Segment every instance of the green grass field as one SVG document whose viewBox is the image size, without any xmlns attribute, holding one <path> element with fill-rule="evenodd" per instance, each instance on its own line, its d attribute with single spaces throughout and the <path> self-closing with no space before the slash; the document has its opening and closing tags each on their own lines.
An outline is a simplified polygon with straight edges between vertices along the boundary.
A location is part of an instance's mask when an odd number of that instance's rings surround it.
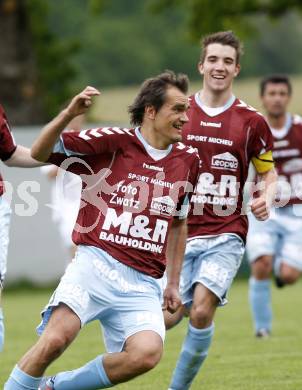
<svg viewBox="0 0 302 390">
<path fill-rule="evenodd" d="M 92 122 L 112 125 L 116 124 L 125 126 L 129 123 L 127 111 L 127 107 L 132 103 L 139 89 L 139 86 L 129 87 L 123 87 L 108 89 L 103 89 L 100 85 L 99 88 L 102 92 L 101 96 L 95 99 L 95 103 L 92 107 L 90 115 L 90 119 Z M 261 104 L 259 100 L 259 78 L 253 79 L 235 80 L 234 85 L 234 94 L 249 104 L 261 111 Z M 295 76 L 291 78 L 293 89 L 293 98 L 289 108 L 292 113 L 302 114 L 302 110 L 299 97 L 302 95 L 302 77 Z M 201 88 L 201 82 L 191 82 L 190 93 L 193 93 L 197 91 Z"/>
<path fill-rule="evenodd" d="M 302 317 L 301 302 L 302 282 L 282 290 L 273 289 L 274 313 L 274 334 L 269 340 L 258 340 L 253 337 L 249 309 L 247 302 L 247 280 L 238 280 L 234 284 L 229 296 L 230 304 L 218 311 L 216 319 L 216 333 L 209 357 L 191 389 L 194 390 L 302 390 Z M 7 291 L 3 297 L 7 334 L 5 349 L 0 355 L 0 389 L 5 381 L 12 367 L 21 356 L 36 341 L 35 326 L 39 321 L 39 312 L 50 296 L 50 291 L 20 289 L 15 291 Z M 186 320 L 179 326 L 168 332 L 166 341 L 164 357 L 156 369 L 145 375 L 124 385 L 116 386 L 121 390 L 167 390 L 169 381 L 186 329 Z M 72 346 L 51 367 L 47 373 L 52 374 L 58 371 L 75 368 L 80 366 L 104 351 L 100 330 L 98 323 L 92 323 L 83 329 L 81 333 Z"/>
</svg>

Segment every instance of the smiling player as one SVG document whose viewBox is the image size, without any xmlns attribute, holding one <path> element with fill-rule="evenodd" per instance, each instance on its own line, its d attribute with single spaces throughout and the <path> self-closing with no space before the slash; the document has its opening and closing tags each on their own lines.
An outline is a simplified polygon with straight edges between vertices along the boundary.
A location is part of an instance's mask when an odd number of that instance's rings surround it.
<svg viewBox="0 0 302 390">
<path fill-rule="evenodd" d="M 164 306 L 175 311 L 179 305 L 178 283 L 185 244 L 183 232 L 186 228 L 186 217 L 189 195 L 196 183 L 199 169 L 199 159 L 195 151 L 181 143 L 182 128 L 187 119 L 188 99 L 186 95 L 188 84 L 187 76 L 166 72 L 145 82 L 129 111 L 132 123 L 138 127 L 131 129 L 112 127 L 90 129 L 75 133 L 60 133 L 70 120 L 86 111 L 91 102 L 91 98 L 100 93 L 94 88 L 88 87 L 71 101 L 70 105 L 48 124 L 33 146 L 32 153 L 38 160 L 51 162 L 81 175 L 85 189 L 83 196 L 85 203 L 80 209 L 73 238 L 78 247 L 76 258 L 68 268 L 53 296 L 43 312 L 43 320 L 39 329 L 43 333 L 40 339 L 15 367 L 5 386 L 5 390 L 36 389 L 92 389 L 107 388 L 128 380 L 153 368 L 161 358 L 165 331 L 161 302 L 162 292 L 162 278 L 166 265 L 166 250 L 168 254 L 169 275 L 167 287 L 164 293 Z M 79 369 L 60 373 L 51 378 L 41 378 L 49 364 L 61 354 L 75 338 L 82 326 L 93 320 L 99 320 L 103 328 L 105 344 L 109 354 L 100 355 Z M 109 165 L 110 171 L 102 169 Z"/>
<path fill-rule="evenodd" d="M 171 390 L 188 390 L 207 355 L 214 332 L 213 321 L 217 306 L 226 304 L 226 294 L 239 268 L 244 249 L 248 224 L 246 216 L 242 212 L 242 191 L 247 177 L 249 164 L 253 161 L 262 185 L 262 190 L 258 198 L 254 200 L 251 206 L 252 212 L 258 220 L 264 220 L 268 218 L 271 199 L 270 186 L 276 179 L 272 158 L 272 137 L 269 127 L 261 114 L 233 95 L 232 84 L 235 77 L 239 74 L 241 49 L 240 42 L 232 32 L 228 31 L 213 34 L 205 37 L 202 43 L 202 54 L 198 65 L 198 69 L 203 78 L 203 88 L 191 97 L 191 105 L 188 113 L 189 121 L 185 126 L 183 132 L 183 142 L 197 149 L 201 160 L 200 175 L 196 193 L 192 195 L 193 210 L 188 219 L 188 239 L 181 278 L 181 289 L 183 303 L 190 308 L 190 321 L 187 334 L 170 386 Z M 181 319 L 184 308 L 172 316 L 166 316 L 166 327 L 171 327 Z"/>
</svg>

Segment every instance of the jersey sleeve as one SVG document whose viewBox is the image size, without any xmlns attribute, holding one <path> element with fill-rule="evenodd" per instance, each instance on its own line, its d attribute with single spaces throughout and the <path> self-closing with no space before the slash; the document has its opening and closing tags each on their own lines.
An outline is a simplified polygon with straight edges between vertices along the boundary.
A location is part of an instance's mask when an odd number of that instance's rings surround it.
<svg viewBox="0 0 302 390">
<path fill-rule="evenodd" d="M 65 154 L 67 156 L 78 156 L 93 155 L 114 152 L 122 148 L 125 143 L 129 141 L 129 137 L 133 137 L 134 135 L 130 129 L 114 127 L 111 128 L 107 127 L 102 128 L 96 128 L 87 130 L 83 130 L 79 132 L 63 132 L 53 151 L 55 153 Z"/>
<path fill-rule="evenodd" d="M 260 115 L 258 113 L 251 123 L 250 129 L 250 133 L 247 146 L 247 151 L 249 160 L 251 160 L 255 168 L 258 173 L 264 173 L 268 171 L 274 167 L 274 163 L 272 155 L 273 143 L 273 137 L 270 129 L 265 119 Z"/>
<path fill-rule="evenodd" d="M 8 160 L 12 155 L 16 149 L 16 147 L 17 147 L 12 134 L 10 130 L 6 115 L 2 107 L 0 105 L 0 158 L 3 162 L 4 161 Z"/>
</svg>

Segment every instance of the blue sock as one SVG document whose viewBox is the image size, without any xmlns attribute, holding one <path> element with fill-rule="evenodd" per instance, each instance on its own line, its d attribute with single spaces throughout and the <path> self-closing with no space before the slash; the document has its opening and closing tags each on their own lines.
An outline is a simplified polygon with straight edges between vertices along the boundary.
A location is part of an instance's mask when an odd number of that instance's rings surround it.
<svg viewBox="0 0 302 390">
<path fill-rule="evenodd" d="M 4 386 L 4 390 L 37 390 L 39 386 L 41 379 L 41 378 L 32 377 L 24 372 L 16 365 L 11 373 L 9 378 L 7 382 L 6 382 Z"/>
<path fill-rule="evenodd" d="M 4 322 L 3 311 L 1 307 L 0 308 L 0 353 L 3 350 L 4 342 L 5 329 L 4 328 Z"/>
<path fill-rule="evenodd" d="M 254 321 L 254 324 L 256 332 L 262 329 L 266 330 L 271 331 L 272 325 L 272 317 L 271 294 L 271 287 L 270 289 L 271 282 L 269 279 L 265 280 L 258 280 L 253 277 L 251 277 L 249 281 L 249 296 L 250 304 Z"/>
<path fill-rule="evenodd" d="M 207 356 L 208 352 L 214 332 L 214 324 L 207 328 L 203 329 L 198 329 L 189 324 L 187 335 L 184 341 L 179 359 L 175 368 L 169 390 L 185 390 L 189 389 L 192 382 Z"/>
<path fill-rule="evenodd" d="M 60 373 L 55 376 L 54 381 L 54 386 L 55 390 L 67 390 L 71 389 L 76 390 L 91 390 L 107 388 L 114 386 L 108 378 L 103 366 L 103 355 L 100 355 L 95 359 L 89 362 L 84 366 L 75 370 Z"/>
</svg>

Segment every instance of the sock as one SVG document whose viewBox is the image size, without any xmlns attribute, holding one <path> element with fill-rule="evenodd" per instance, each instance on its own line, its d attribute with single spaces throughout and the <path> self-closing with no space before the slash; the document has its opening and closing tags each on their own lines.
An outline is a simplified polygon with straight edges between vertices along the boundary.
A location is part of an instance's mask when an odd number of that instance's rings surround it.
<svg viewBox="0 0 302 390">
<path fill-rule="evenodd" d="M 76 390 L 91 390 L 107 388 L 112 387 L 113 385 L 108 378 L 103 366 L 103 354 L 94 359 L 82 367 L 75 370 L 60 373 L 55 376 L 54 381 L 54 386 L 55 390 L 67 390 L 71 389 Z"/>
<path fill-rule="evenodd" d="M 207 356 L 208 352 L 214 332 L 214 324 L 207 328 L 203 329 L 199 329 L 195 328 L 189 323 L 187 335 L 184 341 L 178 362 L 173 374 L 170 386 L 170 390 L 187 390 L 190 386 Z"/>
<path fill-rule="evenodd" d="M 33 377 L 29 375 L 24 372 L 16 365 L 11 373 L 9 378 L 7 382 L 6 382 L 4 386 L 4 390 L 37 390 L 39 386 L 40 382 L 42 378 Z"/>
<path fill-rule="evenodd" d="M 249 296 L 250 304 L 254 321 L 254 324 L 256 332 L 261 329 L 265 329 L 271 332 L 272 324 L 272 318 L 271 295 L 271 287 L 270 289 L 271 282 L 269 279 L 265 280 L 258 280 L 253 277 L 251 277 L 249 281 Z"/>
<path fill-rule="evenodd" d="M 3 350 L 4 342 L 5 329 L 4 328 L 4 322 L 3 311 L 1 307 L 0 308 L 0 353 Z"/>
</svg>

